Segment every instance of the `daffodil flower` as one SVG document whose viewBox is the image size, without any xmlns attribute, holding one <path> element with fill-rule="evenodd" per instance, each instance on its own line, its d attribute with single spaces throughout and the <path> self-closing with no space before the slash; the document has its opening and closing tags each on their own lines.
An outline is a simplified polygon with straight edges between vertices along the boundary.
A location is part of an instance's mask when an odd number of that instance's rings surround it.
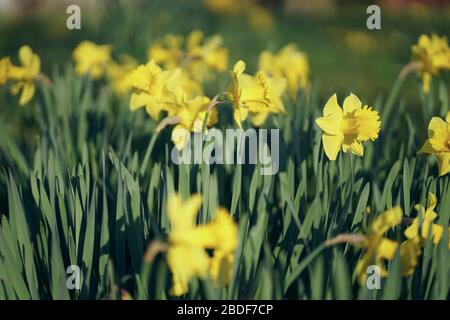
<svg viewBox="0 0 450 320">
<path fill-rule="evenodd" d="M 154 61 L 158 64 L 163 66 L 168 69 L 179 67 L 183 59 L 184 55 L 182 48 L 183 41 L 183 37 L 170 34 L 166 34 L 163 39 L 157 42 L 151 46 L 148 52 L 148 59 Z"/>
<path fill-rule="evenodd" d="M 228 50 L 222 47 L 223 43 L 222 37 L 218 35 L 215 35 L 209 38 L 204 39 L 204 35 L 202 31 L 198 30 L 194 30 L 188 35 L 186 43 L 187 51 L 187 57 L 193 62 L 203 62 L 209 69 L 215 70 L 219 72 L 223 72 L 227 70 L 228 66 Z"/>
<path fill-rule="evenodd" d="M 197 97 L 181 102 L 179 106 L 170 113 L 171 116 L 176 116 L 178 119 L 178 123 L 173 130 L 171 138 L 178 150 L 182 150 L 189 140 L 191 132 L 201 132 L 203 127 L 203 123 L 205 119 L 210 100 L 207 96 L 198 96 Z M 217 121 L 217 110 L 213 109 L 211 112 L 211 117 L 208 117 L 207 126 L 213 126 Z"/>
<path fill-rule="evenodd" d="M 112 87 L 114 92 L 119 96 L 123 96 L 130 91 L 132 87 L 131 78 L 131 73 L 137 66 L 137 62 L 131 57 L 127 55 L 123 55 L 120 59 L 120 63 L 112 61 L 108 64 L 107 69 L 108 76 L 112 83 Z"/>
<path fill-rule="evenodd" d="M 171 294 L 177 296 L 185 294 L 188 290 L 189 282 L 193 277 L 204 278 L 209 275 L 216 282 L 220 279 L 229 279 L 231 272 L 231 266 L 234 258 L 234 254 L 237 244 L 237 226 L 230 216 L 226 209 L 218 209 L 214 219 L 210 223 L 203 225 L 196 225 L 196 217 L 202 202 L 202 197 L 197 194 L 193 195 L 184 202 L 179 195 L 175 193 L 170 196 L 168 200 L 167 208 L 171 229 L 169 237 L 169 247 L 167 253 L 167 260 L 173 276 Z M 212 259 L 208 254 L 207 249 L 214 250 Z"/>
<path fill-rule="evenodd" d="M 435 194 L 430 192 L 428 196 L 428 207 L 426 208 L 418 203 L 415 208 L 420 214 L 413 220 L 412 224 L 406 229 L 404 233 L 407 239 L 407 240 L 402 243 L 400 247 L 400 254 L 402 262 L 402 273 L 406 276 L 411 275 L 417 265 L 418 261 L 424 241 L 431 236 L 433 243 L 438 244 L 442 237 L 444 230 L 444 226 L 433 223 L 438 214 L 434 211 L 437 205 L 437 198 Z M 450 247 L 450 240 L 449 242 L 449 249 Z"/>
<path fill-rule="evenodd" d="M 73 57 L 76 63 L 75 68 L 75 73 L 78 75 L 83 75 L 88 74 L 93 78 L 91 79 L 97 80 L 103 77 L 107 70 L 108 65 L 111 61 L 111 45 L 98 45 L 92 42 L 88 41 L 83 41 L 76 47 L 73 53 Z"/>
<path fill-rule="evenodd" d="M 266 77 L 269 88 L 271 92 L 272 102 L 267 109 L 265 106 L 264 108 L 258 107 L 252 104 L 249 108 L 249 112 L 251 115 L 251 120 L 254 126 L 258 127 L 262 125 L 266 120 L 270 113 L 280 114 L 278 113 L 284 114 L 286 113 L 282 99 L 282 95 L 283 95 L 286 89 L 287 83 L 284 78 L 271 78 L 265 75 L 263 71 L 259 71 L 256 76 L 257 78 L 261 74 Z"/>
<path fill-rule="evenodd" d="M 231 278 L 234 259 L 234 253 L 238 243 L 238 228 L 227 210 L 223 208 L 219 208 L 214 219 L 208 227 L 212 229 L 214 233 L 215 242 L 213 246 L 215 249 L 211 260 L 210 271 L 210 277 L 218 286 L 225 286 L 230 282 Z"/>
<path fill-rule="evenodd" d="M 384 212 L 375 219 L 370 226 L 366 235 L 356 234 L 341 234 L 333 238 L 326 241 L 327 246 L 334 245 L 340 243 L 350 243 L 359 247 L 363 247 L 365 251 L 362 257 L 358 262 L 355 268 L 355 273 L 360 284 L 365 284 L 367 277 L 367 268 L 371 265 L 376 265 L 380 268 L 382 277 L 388 276 L 388 272 L 384 266 L 384 261 L 388 261 L 392 260 L 398 248 L 399 251 L 402 270 L 402 275 L 406 277 L 411 275 L 414 271 L 421 253 L 420 241 L 415 238 L 408 239 L 399 245 L 396 241 L 388 239 L 384 235 L 388 230 L 398 225 L 402 222 L 402 217 L 403 213 L 400 207 L 396 207 Z"/>
<path fill-rule="evenodd" d="M 435 194 L 430 192 L 428 196 L 428 207 L 426 208 L 418 203 L 415 207 L 419 214 L 413 221 L 411 225 L 405 230 L 405 235 L 408 239 L 413 240 L 417 240 L 417 242 L 422 243 L 427 238 L 431 237 L 434 244 L 438 244 L 442 237 L 445 228 L 441 225 L 433 223 L 437 216 L 435 209 L 437 205 L 437 198 Z M 449 246 L 450 248 L 450 241 Z"/>
<path fill-rule="evenodd" d="M 16 94 L 21 93 L 19 101 L 19 105 L 22 106 L 26 105 L 33 97 L 35 93 L 36 89 L 35 81 L 38 76 L 40 72 L 41 62 L 40 58 L 37 54 L 33 53 L 32 49 L 28 46 L 22 46 L 19 50 L 19 59 L 21 66 L 10 65 L 8 73 L 8 79 L 17 81 L 11 88 L 11 93 Z"/>
<path fill-rule="evenodd" d="M 228 68 L 228 50 L 222 46 L 223 43 L 222 36 L 216 35 L 205 39 L 203 32 L 199 30 L 193 30 L 186 38 L 186 42 L 183 37 L 170 34 L 166 35 L 163 39 L 153 44 L 148 51 L 148 59 L 153 60 L 167 69 L 180 68 L 188 74 L 190 78 L 200 83 L 211 78 L 212 71 L 223 72 Z M 182 45 L 185 42 L 185 46 Z"/>
<path fill-rule="evenodd" d="M 447 175 L 450 171 L 450 114 L 449 112 L 444 120 L 438 117 L 433 117 L 430 121 L 428 128 L 428 138 L 422 147 L 419 151 L 419 153 L 428 154 L 433 154 L 437 158 L 439 170 L 439 176 Z"/>
<path fill-rule="evenodd" d="M 335 160 L 341 148 L 346 153 L 350 151 L 357 156 L 363 156 L 363 142 L 377 139 L 381 124 L 378 112 L 366 105 L 363 106 L 362 103 L 357 96 L 352 93 L 344 99 L 343 108 L 338 105 L 336 93 L 331 97 L 326 104 L 323 111 L 324 116 L 316 119 L 316 123 L 324 132 L 322 135 L 322 140 L 325 153 L 330 160 Z"/>
<path fill-rule="evenodd" d="M 239 128 L 242 128 L 242 123 L 247 117 L 249 111 L 256 112 L 270 111 L 270 108 L 279 109 L 283 107 L 279 105 L 281 100 L 278 94 L 274 95 L 270 87 L 267 77 L 262 73 L 260 73 L 254 77 L 244 73 L 246 65 L 241 59 L 234 66 L 231 72 L 231 94 L 230 98 L 233 105 L 233 116 L 235 121 Z"/>
<path fill-rule="evenodd" d="M 365 236 L 365 240 L 363 241 L 362 246 L 366 250 L 364 254 L 357 264 L 355 270 L 355 272 L 358 276 L 360 283 L 364 284 L 367 278 L 367 267 L 371 265 L 377 265 L 381 271 L 381 276 L 385 277 L 388 273 L 383 264 L 383 259 L 388 261 L 393 258 L 398 247 L 398 243 L 385 237 L 384 234 L 390 229 L 401 223 L 403 214 L 400 207 L 395 207 L 383 213 L 376 218 L 371 225 L 369 231 Z"/>
<path fill-rule="evenodd" d="M 185 91 L 180 87 L 181 69 L 163 70 L 153 61 L 151 61 L 145 65 L 141 65 L 131 73 L 130 79 L 133 90 L 130 100 L 130 110 L 134 111 L 140 108 L 144 107 L 149 115 L 154 119 L 158 120 L 160 116 L 161 111 L 166 111 L 170 114 L 176 114 L 176 109 L 184 98 L 185 100 Z"/>
<path fill-rule="evenodd" d="M 309 77 L 310 69 L 308 59 L 305 53 L 302 52 L 297 49 L 296 45 L 292 44 L 288 44 L 277 52 L 275 54 L 267 50 L 260 53 L 259 58 L 259 69 L 265 72 L 270 76 L 276 78 L 285 78 L 287 81 L 287 85 L 291 96 L 295 98 L 299 89 L 306 90 L 309 86 Z"/>
<path fill-rule="evenodd" d="M 197 81 L 192 78 L 188 73 L 184 72 L 182 72 L 180 81 L 180 85 L 182 88 L 186 93 L 188 98 L 193 98 L 197 96 L 203 96 L 204 94 L 204 90 L 200 82 Z"/>
<path fill-rule="evenodd" d="M 448 45 L 448 41 L 446 37 L 438 37 L 435 33 L 430 36 L 422 34 L 419 38 L 418 43 L 412 46 L 413 61 L 419 63 L 419 69 L 422 76 L 423 90 L 426 94 L 429 92 L 432 76 L 439 74 L 441 70 L 450 70 L 450 49 Z"/>
</svg>

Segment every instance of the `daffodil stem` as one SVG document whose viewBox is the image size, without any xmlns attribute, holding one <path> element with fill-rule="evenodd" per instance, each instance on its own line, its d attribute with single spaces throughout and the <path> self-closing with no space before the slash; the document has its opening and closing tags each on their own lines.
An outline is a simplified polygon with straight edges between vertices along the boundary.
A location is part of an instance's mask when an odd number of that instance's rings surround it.
<svg viewBox="0 0 450 320">
<path fill-rule="evenodd" d="M 309 266 L 312 261 L 325 249 L 328 247 L 326 243 L 327 242 L 324 242 L 313 250 L 306 258 L 302 260 L 302 261 L 295 270 L 294 269 L 285 282 L 285 288 L 284 286 L 285 293 L 288 289 L 296 279 L 300 276 L 304 269 Z"/>
<path fill-rule="evenodd" d="M 353 159 L 354 157 L 352 153 L 349 153 L 350 159 L 350 163 L 351 179 L 351 183 L 350 200 L 350 204 L 352 204 L 353 198 L 354 180 L 355 175 L 354 172 L 354 161 Z"/>
<path fill-rule="evenodd" d="M 140 175 L 143 176 L 146 170 L 150 157 L 152 150 L 155 144 L 157 138 L 159 134 L 159 131 L 155 131 L 155 132 L 152 137 L 147 148 L 140 170 Z"/>
<path fill-rule="evenodd" d="M 159 253 L 167 251 L 168 247 L 166 243 L 161 242 L 157 240 L 150 242 L 145 253 L 141 269 L 140 275 L 143 285 L 142 292 L 140 292 L 141 296 L 138 298 L 143 299 L 147 299 L 148 291 L 148 285 L 150 274 L 152 264 L 155 258 Z"/>
<path fill-rule="evenodd" d="M 386 101 L 382 115 L 382 123 L 385 128 L 387 127 L 387 123 L 389 120 L 390 115 L 392 111 L 392 109 L 398 97 L 400 90 L 401 87 L 404 81 L 404 77 L 398 77 Z"/>
<path fill-rule="evenodd" d="M 54 87 L 54 85 L 50 78 L 44 74 L 42 73 L 41 73 L 35 78 L 39 81 L 43 83 L 49 87 Z"/>
<path fill-rule="evenodd" d="M 345 243 L 354 244 L 358 244 L 364 241 L 365 237 L 363 235 L 347 233 L 342 233 L 344 234 L 340 234 L 333 238 L 327 240 L 325 243 L 326 246 L 333 246 L 339 244 Z"/>
</svg>

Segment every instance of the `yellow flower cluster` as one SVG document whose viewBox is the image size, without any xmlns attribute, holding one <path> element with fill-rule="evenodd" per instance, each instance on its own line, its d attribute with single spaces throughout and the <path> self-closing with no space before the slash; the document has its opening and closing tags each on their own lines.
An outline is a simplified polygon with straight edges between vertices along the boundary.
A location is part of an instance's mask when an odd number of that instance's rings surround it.
<svg viewBox="0 0 450 320">
<path fill-rule="evenodd" d="M 223 40 L 221 36 L 215 35 L 205 39 L 203 32 L 199 30 L 194 30 L 187 36 L 185 42 L 183 37 L 170 34 L 166 35 L 162 40 L 158 41 L 149 48 L 148 55 L 148 60 L 153 60 L 158 64 L 167 69 L 178 67 L 184 69 L 191 80 L 202 83 L 207 80 L 210 80 L 214 71 L 219 72 L 225 72 L 228 67 L 228 50 L 222 46 Z"/>
<path fill-rule="evenodd" d="M 274 78 L 286 78 L 290 95 L 295 98 L 299 89 L 307 90 L 309 86 L 309 79 L 310 69 L 308 59 L 305 53 L 299 51 L 295 44 L 288 44 L 275 54 L 267 50 L 260 53 L 259 58 L 259 68 Z"/>
<path fill-rule="evenodd" d="M 214 107 L 218 102 L 229 101 L 233 107 L 233 116 L 238 127 L 242 129 L 242 123 L 250 113 L 254 126 L 262 126 L 270 113 L 285 113 L 282 97 L 287 86 L 294 97 L 300 88 L 306 89 L 308 85 L 309 68 L 306 56 L 291 44 L 282 49 L 276 55 L 266 51 L 260 55 L 260 70 L 254 75 L 245 74 L 245 63 L 239 60 L 231 71 L 231 86 L 229 91 L 218 93 L 213 100 L 204 95 L 203 83 L 215 73 L 225 71 L 228 66 L 228 50 L 222 46 L 222 38 L 217 35 L 206 37 L 200 30 L 194 30 L 185 38 L 169 34 L 152 45 L 148 52 L 149 63 L 139 66 L 134 59 L 128 56 L 123 56 L 118 63 L 111 58 L 111 45 L 98 45 L 89 41 L 82 41 L 73 52 L 76 75 L 88 75 L 96 81 L 106 75 L 112 83 L 112 87 L 115 93 L 122 96 L 131 90 L 130 107 L 132 111 L 142 108 L 155 120 L 160 120 L 161 114 L 171 118 L 176 125 L 172 133 L 172 140 L 178 149 L 182 149 L 189 140 L 190 132 L 198 132 L 202 130 L 205 120 L 207 128 L 218 122 L 218 113 Z"/>
<path fill-rule="evenodd" d="M 392 228 L 399 225 L 402 221 L 403 212 L 399 206 L 386 211 L 377 217 L 372 223 L 367 234 L 364 237 L 361 246 L 365 249 L 365 253 L 356 265 L 355 272 L 358 276 L 360 283 L 365 284 L 367 277 L 366 269 L 370 265 L 376 265 L 380 268 L 382 277 L 388 276 L 388 273 L 384 266 L 384 261 L 391 261 L 398 249 L 399 251 L 402 267 L 402 273 L 405 277 L 413 274 L 426 239 L 432 238 L 432 242 L 436 245 L 441 241 L 444 230 L 444 226 L 433 223 L 438 214 L 434 210 L 437 205 L 437 198 L 433 193 L 429 193 L 428 201 L 429 203 L 427 210 L 419 204 L 414 207 L 419 213 L 418 217 L 414 218 L 412 224 L 405 230 L 404 234 L 406 238 L 401 244 L 384 236 L 385 233 Z M 448 245 L 450 249 L 450 240 Z"/>
<path fill-rule="evenodd" d="M 12 64 L 9 57 L 7 57 L 0 59 L 0 85 L 5 84 L 8 80 L 12 80 L 16 82 L 11 87 L 11 93 L 15 95 L 21 92 L 19 103 L 20 107 L 26 105 L 34 96 L 36 89 L 35 83 L 40 73 L 41 63 L 40 57 L 32 51 L 32 49 L 28 46 L 22 46 L 19 50 L 19 60 L 21 65 L 17 66 Z"/>
<path fill-rule="evenodd" d="M 364 236 L 364 240 L 362 246 L 366 251 L 355 267 L 355 272 L 358 276 L 360 283 L 365 283 L 367 276 L 366 270 L 369 265 L 377 265 L 381 271 L 381 276 L 385 277 L 388 273 L 383 264 L 383 260 L 390 260 L 393 258 L 398 246 L 397 242 L 384 237 L 384 234 L 390 229 L 401 223 L 403 213 L 400 207 L 396 207 L 385 212 L 380 215 L 374 220 L 369 229 L 368 233 Z"/>
<path fill-rule="evenodd" d="M 428 207 L 426 208 L 418 203 L 415 207 L 419 214 L 413 221 L 411 225 L 406 229 L 405 234 L 407 238 L 420 244 L 423 244 L 423 241 L 429 238 L 432 238 L 434 244 L 438 244 L 440 241 L 444 232 L 444 227 L 441 225 L 433 223 L 437 216 L 437 213 L 434 211 L 437 205 L 437 198 L 435 194 L 430 192 L 428 196 Z M 449 246 L 450 248 L 450 241 Z"/>
<path fill-rule="evenodd" d="M 75 63 L 75 73 L 80 76 L 85 75 L 89 75 L 94 80 L 98 80 L 107 75 L 112 83 L 112 87 L 115 93 L 119 96 L 124 96 L 131 88 L 131 84 L 129 78 L 130 72 L 136 68 L 137 62 L 131 57 L 127 55 L 122 55 L 119 60 L 119 62 L 114 61 L 111 56 L 112 47 L 109 45 L 99 45 L 90 41 L 83 41 L 74 49 L 73 56 Z"/>
<path fill-rule="evenodd" d="M 202 225 L 196 225 L 196 217 L 202 202 L 202 196 L 197 194 L 184 201 L 175 193 L 168 197 L 167 210 L 171 228 L 169 239 L 169 247 L 167 253 L 167 260 L 173 276 L 171 294 L 178 296 L 185 294 L 188 290 L 190 280 L 194 277 L 204 278 L 208 276 L 218 285 L 226 285 L 230 280 L 235 250 L 237 246 L 238 236 L 237 226 L 226 209 L 221 208 L 216 211 L 214 219 L 210 223 Z M 212 257 L 208 254 L 207 250 L 212 250 Z"/>
<path fill-rule="evenodd" d="M 187 132 L 201 132 L 208 110 L 210 111 L 207 121 L 207 126 L 212 126 L 218 121 L 216 109 L 210 109 L 211 101 L 208 97 L 202 95 L 198 96 L 190 95 L 183 81 L 183 71 L 179 68 L 164 70 L 152 60 L 146 66 L 142 65 L 132 72 L 130 79 L 133 90 L 130 101 L 130 109 L 133 111 L 143 107 L 152 118 L 159 120 L 161 112 L 165 112 L 168 117 L 176 117 L 177 125 L 172 133 L 172 139 L 178 149 L 182 149 L 188 140 Z M 231 86 L 230 91 L 224 95 L 232 103 L 234 118 L 239 128 L 242 128 L 242 123 L 247 117 L 248 113 L 252 114 L 252 120 L 257 127 L 265 121 L 269 113 L 285 113 L 284 106 L 281 98 L 286 86 L 284 78 L 273 79 L 260 72 L 253 76 L 244 73 L 245 65 L 244 61 L 238 61 L 231 72 Z M 180 131 L 176 130 L 181 128 L 186 130 Z"/>
<path fill-rule="evenodd" d="M 424 92 L 428 93 L 430 89 L 430 83 L 433 76 L 439 74 L 441 70 L 450 70 L 450 50 L 447 38 L 445 37 L 438 37 L 435 33 L 430 36 L 426 35 L 421 35 L 419 38 L 418 43 L 412 46 L 413 60 L 419 63 L 419 68 L 422 78 Z"/>
<path fill-rule="evenodd" d="M 177 118 L 177 125 L 172 134 L 172 139 L 178 149 L 182 149 L 190 137 L 184 135 L 185 130 L 191 132 L 197 132 L 201 131 L 206 115 L 210 101 L 208 97 L 202 96 L 191 97 L 183 87 L 182 78 L 182 70 L 177 68 L 168 70 L 162 70 L 153 60 L 145 65 L 138 66 L 130 75 L 130 81 L 133 91 L 130 100 L 130 110 L 134 111 L 140 108 L 144 107 L 148 114 L 155 120 L 159 120 L 161 112 L 166 112 L 167 116 Z M 217 121 L 216 110 L 213 110 L 211 117 L 208 117 L 208 125 L 212 125 Z M 185 129 L 181 133 L 177 132 L 179 128 Z"/>
</svg>

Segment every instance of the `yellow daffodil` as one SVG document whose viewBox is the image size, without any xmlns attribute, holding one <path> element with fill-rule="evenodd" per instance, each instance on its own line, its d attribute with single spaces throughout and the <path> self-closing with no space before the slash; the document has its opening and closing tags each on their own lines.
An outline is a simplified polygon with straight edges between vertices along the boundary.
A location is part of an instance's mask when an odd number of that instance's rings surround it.
<svg viewBox="0 0 450 320">
<path fill-rule="evenodd" d="M 221 72 L 225 72 L 228 67 L 228 50 L 223 47 L 223 40 L 221 36 L 217 35 L 210 37 L 205 39 L 202 31 L 198 30 L 194 30 L 188 35 L 186 44 L 187 50 L 187 55 L 190 59 L 203 61 L 208 67 L 214 70 Z"/>
<path fill-rule="evenodd" d="M 238 231 L 235 223 L 229 213 L 226 209 L 221 208 L 216 211 L 215 219 L 210 223 L 209 227 L 213 230 L 216 241 L 215 248 L 211 262 L 210 273 L 211 278 L 218 284 L 222 286 L 226 285 L 231 281 L 232 268 L 234 260 L 234 252 L 238 243 Z"/>
<path fill-rule="evenodd" d="M 222 47 L 223 42 L 222 37 L 217 35 L 204 39 L 203 31 L 195 30 L 188 35 L 186 44 L 187 48 L 187 52 L 186 69 L 194 80 L 201 82 L 211 79 L 212 75 L 212 71 L 223 72 L 227 70 L 228 66 L 228 50 Z"/>
<path fill-rule="evenodd" d="M 130 99 L 130 110 L 134 111 L 144 106 L 149 115 L 154 119 L 158 120 L 161 111 L 166 111 L 170 114 L 174 112 L 184 97 L 185 93 L 180 86 L 181 70 L 177 69 L 163 71 L 153 60 L 145 65 L 141 65 L 133 71 L 130 77 L 131 84 L 133 88 L 133 92 Z"/>
<path fill-rule="evenodd" d="M 35 82 L 40 72 L 41 62 L 40 58 L 37 54 L 33 53 L 32 49 L 28 46 L 22 46 L 19 50 L 19 59 L 21 66 L 9 65 L 8 77 L 9 79 L 17 81 L 11 88 L 11 92 L 14 94 L 18 94 L 21 90 L 21 95 L 19 101 L 19 105 L 22 106 L 26 105 L 33 97 L 35 93 L 36 87 Z"/>
<path fill-rule="evenodd" d="M 98 45 L 92 42 L 88 41 L 83 41 L 76 47 L 73 53 L 73 57 L 76 63 L 75 68 L 75 73 L 78 75 L 82 75 L 89 74 L 94 80 L 98 80 L 106 73 L 108 65 L 111 60 L 111 45 Z"/>
<path fill-rule="evenodd" d="M 422 34 L 419 38 L 418 43 L 412 46 L 413 60 L 418 62 L 420 65 L 419 69 L 422 77 L 423 87 L 423 92 L 428 93 L 430 88 L 431 77 L 439 74 L 441 70 L 450 70 L 450 49 L 448 45 L 448 41 L 446 37 L 438 37 L 435 33 L 430 36 Z"/>
<path fill-rule="evenodd" d="M 184 54 L 182 48 L 183 41 L 183 37 L 170 34 L 166 34 L 162 40 L 157 42 L 151 46 L 148 52 L 148 59 L 153 60 L 158 64 L 163 66 L 168 69 L 179 67 L 184 57 Z"/>
<path fill-rule="evenodd" d="M 5 57 L 5 58 L 0 59 L 0 85 L 3 85 L 8 79 L 9 71 L 11 67 L 11 62 L 9 57 Z"/>
<path fill-rule="evenodd" d="M 170 245 L 167 254 L 167 260 L 173 276 L 171 294 L 178 296 L 188 292 L 189 281 L 194 277 L 198 277 L 203 278 L 207 275 L 210 261 L 209 257 L 202 245 L 196 246 L 185 240 L 186 237 L 191 235 L 191 233 L 195 228 L 195 220 L 199 209 L 200 209 L 202 200 L 200 195 L 195 195 L 186 201 L 182 201 L 180 196 L 174 194 L 169 198 L 167 211 L 171 225 L 171 231 L 169 239 Z"/>
<path fill-rule="evenodd" d="M 189 282 L 193 277 L 204 278 L 209 274 L 213 280 L 229 278 L 231 268 L 227 263 L 232 262 L 235 249 L 237 245 L 237 227 L 236 225 L 225 209 L 219 209 L 216 213 L 214 220 L 207 224 L 198 226 L 196 224 L 196 216 L 201 206 L 202 200 L 201 195 L 194 195 L 184 202 L 178 194 L 173 194 L 169 197 L 167 208 L 171 229 L 169 237 L 169 248 L 167 254 L 168 264 L 173 276 L 171 294 L 178 296 L 185 294 L 188 290 Z M 214 250 L 212 259 L 208 254 L 207 249 Z M 221 266 L 218 271 L 217 265 Z"/>
<path fill-rule="evenodd" d="M 179 121 L 172 132 L 172 140 L 179 151 L 185 146 L 190 137 L 190 132 L 201 132 L 206 113 L 210 100 L 208 97 L 202 96 L 197 96 L 195 98 L 183 101 L 179 105 L 176 110 L 174 109 L 171 114 L 178 117 Z M 208 121 L 207 125 L 211 126 L 218 117 L 214 116 L 212 118 L 208 117 Z M 215 109 L 212 113 L 216 113 Z"/>
<path fill-rule="evenodd" d="M 112 87 L 115 93 L 119 96 L 124 96 L 130 90 L 132 86 L 131 79 L 131 73 L 137 66 L 137 62 L 131 57 L 127 55 L 123 55 L 120 60 L 120 64 L 114 61 L 108 64 L 107 69 L 109 78 L 110 78 L 112 83 Z"/>
<path fill-rule="evenodd" d="M 222 46 L 223 42 L 222 37 L 217 35 L 205 39 L 203 32 L 199 30 L 194 30 L 186 37 L 185 46 L 183 46 L 184 40 L 182 36 L 167 35 L 161 40 L 152 45 L 148 52 L 148 56 L 149 60 L 153 60 L 167 69 L 171 69 L 177 67 L 182 69 L 189 74 L 190 78 L 198 82 L 203 82 L 211 78 L 211 71 L 224 72 L 228 67 L 228 50 Z"/>
<path fill-rule="evenodd" d="M 322 140 L 325 153 L 330 160 L 335 160 L 341 148 L 346 153 L 350 151 L 354 154 L 359 156 L 363 156 L 363 147 L 362 142 L 369 140 L 375 140 L 378 136 L 380 129 L 381 122 L 377 111 L 372 110 L 372 107 L 365 105 L 363 107 L 362 103 L 356 95 L 351 94 L 345 98 L 342 108 L 338 105 L 336 93 L 328 101 L 323 109 L 324 116 L 316 119 L 316 123 L 324 132 L 322 136 Z"/>
<path fill-rule="evenodd" d="M 292 44 L 288 44 L 275 54 L 269 51 L 262 51 L 259 57 L 259 68 L 265 72 L 270 76 L 277 78 L 278 77 L 286 78 L 289 91 L 292 97 L 296 97 L 299 89 L 307 90 L 309 83 L 309 76 L 310 70 L 307 56 L 302 52 L 297 49 L 296 45 Z"/>
<path fill-rule="evenodd" d="M 433 223 L 438 214 L 434 211 L 437 205 L 437 197 L 431 191 L 428 196 L 428 206 L 426 209 L 420 204 L 416 205 L 415 209 L 419 212 L 419 216 L 415 218 L 410 226 L 406 229 L 404 233 L 407 238 L 407 240 L 402 243 L 400 247 L 400 254 L 402 262 L 402 272 L 406 277 L 413 273 L 418 262 L 418 258 L 421 253 L 421 248 L 425 240 L 429 237 L 430 233 L 434 244 L 438 244 L 442 237 L 444 230 L 443 226 Z M 449 249 L 450 247 L 450 240 L 449 242 Z"/>
<path fill-rule="evenodd" d="M 256 107 L 256 109 L 254 105 L 250 105 L 249 110 L 251 114 L 251 119 L 254 126 L 259 127 L 265 122 L 267 118 L 270 113 L 286 113 L 282 99 L 282 96 L 286 88 L 286 80 L 283 78 L 272 78 L 265 76 L 267 80 L 268 86 L 270 89 L 273 103 L 270 104 L 268 108 L 264 108 Z M 256 77 L 260 74 L 265 74 L 263 72 L 259 72 Z"/>
<path fill-rule="evenodd" d="M 436 156 L 438 162 L 439 172 L 439 176 L 447 175 L 450 171 L 450 114 L 449 112 L 444 120 L 438 117 L 433 117 L 430 121 L 428 128 L 428 138 L 422 147 L 419 151 L 419 153 L 432 154 Z"/>
<path fill-rule="evenodd" d="M 182 88 L 186 93 L 189 98 L 191 98 L 204 95 L 204 90 L 202 84 L 197 81 L 196 81 L 189 76 L 186 72 L 182 72 L 180 81 L 180 85 Z"/>
<path fill-rule="evenodd" d="M 277 110 L 281 109 L 284 107 L 279 105 L 281 101 L 278 94 L 274 95 L 270 87 L 267 77 L 262 72 L 253 77 L 244 73 L 246 65 L 241 59 L 235 64 L 231 73 L 231 94 L 230 98 L 233 105 L 233 116 L 235 121 L 239 128 L 242 128 L 242 123 L 247 117 L 249 110 L 254 113 L 276 109 Z"/>
<path fill-rule="evenodd" d="M 405 236 L 411 240 L 415 240 L 419 243 L 423 242 L 427 238 L 431 237 L 434 244 L 438 244 L 442 237 L 445 228 L 441 225 L 433 223 L 437 216 L 437 213 L 434 211 L 437 205 L 437 199 L 436 195 L 430 192 L 428 196 L 428 207 L 426 208 L 418 203 L 415 207 L 419 214 L 413 221 L 411 225 L 405 230 Z M 450 248 L 450 241 L 449 246 Z"/>
<path fill-rule="evenodd" d="M 355 271 L 361 284 L 365 284 L 367 277 L 367 267 L 371 265 L 377 265 L 381 271 L 381 276 L 385 277 L 388 273 L 383 264 L 383 260 L 390 260 L 393 258 L 398 246 L 397 242 L 384 237 L 384 234 L 390 229 L 401 223 L 403 214 L 400 207 L 395 207 L 379 215 L 372 223 L 368 232 L 365 236 L 365 240 L 362 244 L 362 247 L 366 249 L 365 253 L 356 265 Z"/>
</svg>

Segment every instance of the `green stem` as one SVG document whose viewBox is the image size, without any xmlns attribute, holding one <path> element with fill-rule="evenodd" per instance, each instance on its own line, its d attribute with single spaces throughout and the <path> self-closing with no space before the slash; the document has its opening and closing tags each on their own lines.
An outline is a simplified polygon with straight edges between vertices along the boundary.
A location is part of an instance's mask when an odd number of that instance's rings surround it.
<svg viewBox="0 0 450 320">
<path fill-rule="evenodd" d="M 288 276 L 287 281 L 285 281 L 285 285 L 284 289 L 285 293 L 287 290 L 292 284 L 300 275 L 304 270 L 305 268 L 309 266 L 312 261 L 326 248 L 328 247 L 325 242 L 324 242 L 316 248 L 304 259 L 302 261 L 294 271 Z"/>
<path fill-rule="evenodd" d="M 398 97 L 400 90 L 401 87 L 404 81 L 404 77 L 398 77 L 391 91 L 385 104 L 383 112 L 381 116 L 382 120 L 382 124 L 383 122 L 386 128 L 387 122 L 389 122 L 389 118 L 392 111 L 392 109 Z"/>
<path fill-rule="evenodd" d="M 144 159 L 141 166 L 140 171 L 140 175 L 143 176 L 147 168 L 150 157 L 152 151 L 159 133 L 160 132 L 156 131 L 155 132 L 150 141 L 145 154 Z"/>
</svg>

